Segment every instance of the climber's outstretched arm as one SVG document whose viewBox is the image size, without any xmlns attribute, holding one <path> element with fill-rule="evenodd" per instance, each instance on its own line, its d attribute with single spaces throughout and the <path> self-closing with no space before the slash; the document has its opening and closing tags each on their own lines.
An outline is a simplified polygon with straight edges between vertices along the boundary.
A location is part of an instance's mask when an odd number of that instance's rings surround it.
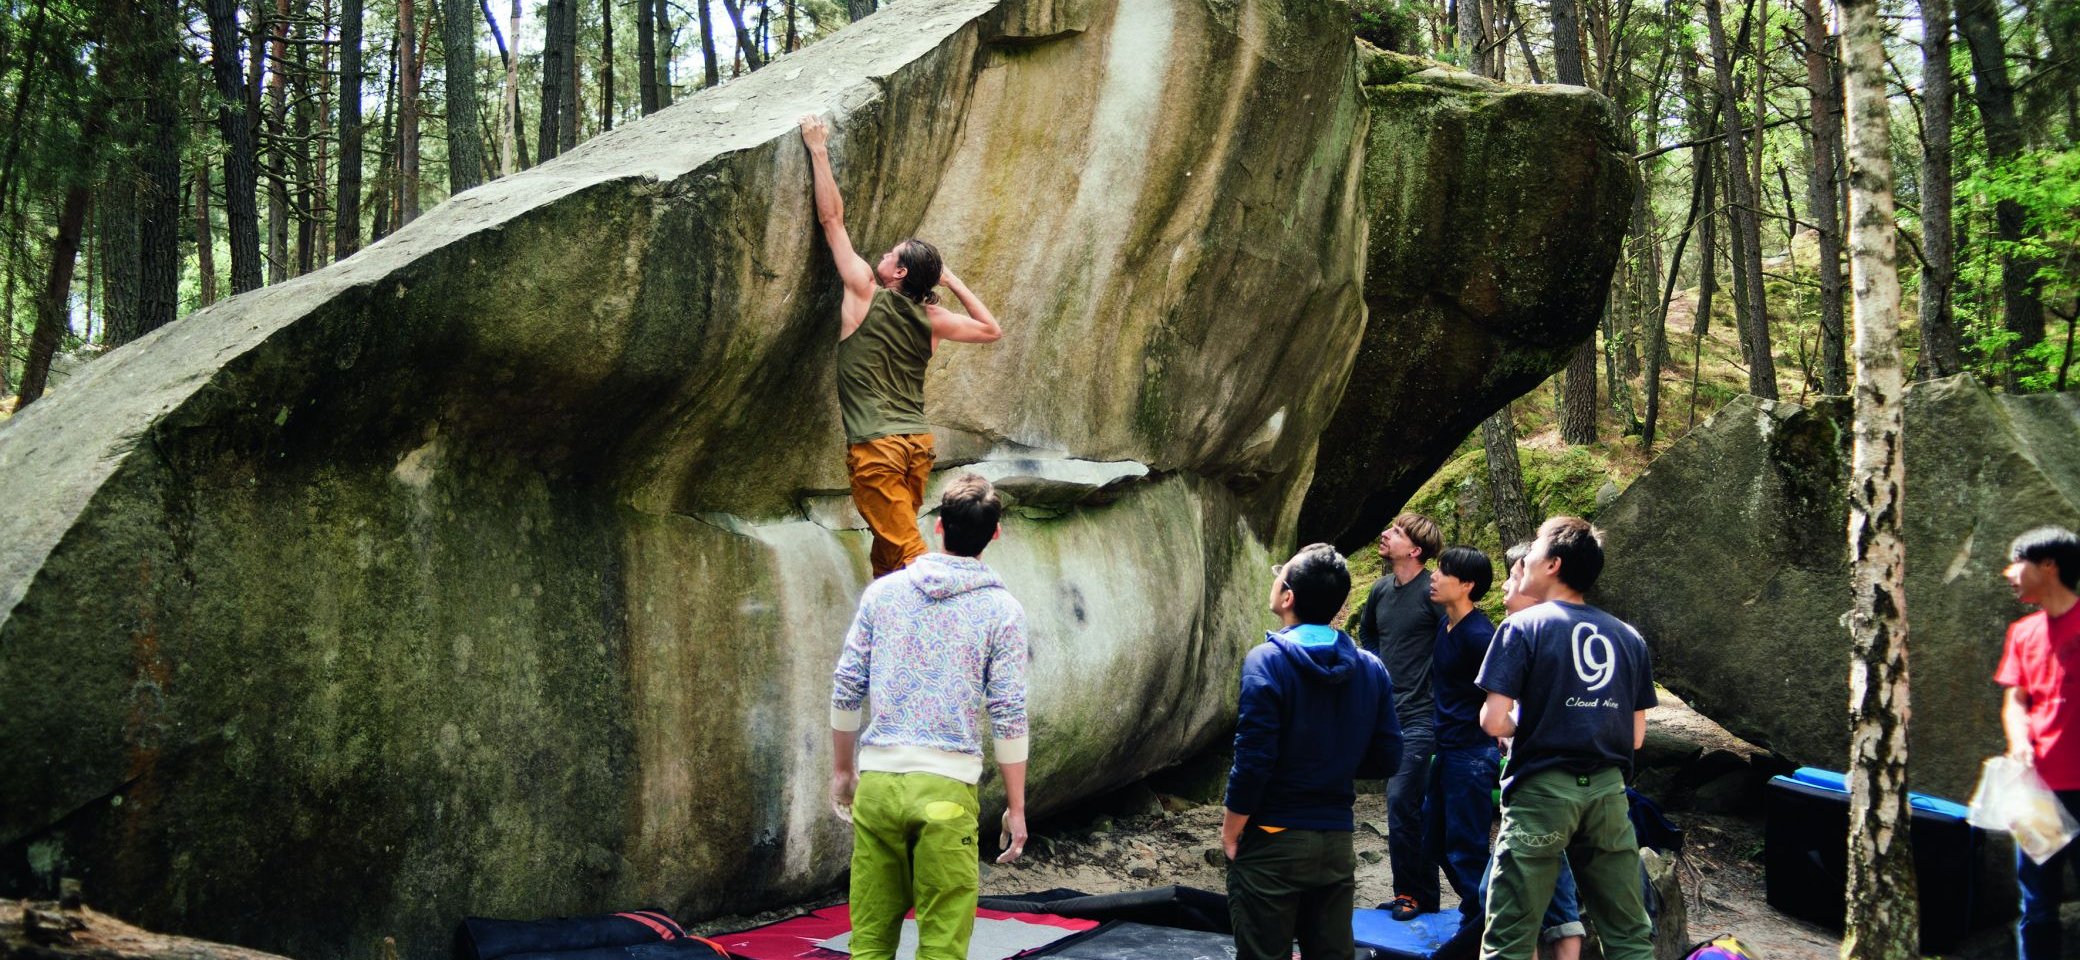
<svg viewBox="0 0 2080 960">
<path fill-rule="evenodd" d="M 866 303 L 871 299 L 875 285 L 872 267 L 854 250 L 844 223 L 844 204 L 831 168 L 827 146 L 829 131 L 827 124 L 819 116 L 809 115 L 801 119 L 802 137 L 812 162 L 815 201 L 819 220 L 845 288 L 848 327 L 859 322 L 850 316 L 856 312 L 863 316 Z"/>
</svg>

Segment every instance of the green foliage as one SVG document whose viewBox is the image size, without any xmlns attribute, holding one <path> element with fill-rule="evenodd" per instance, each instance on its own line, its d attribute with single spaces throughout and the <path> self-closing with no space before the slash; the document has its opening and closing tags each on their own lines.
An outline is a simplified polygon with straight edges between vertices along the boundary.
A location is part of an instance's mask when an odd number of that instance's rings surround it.
<svg viewBox="0 0 2080 960">
<path fill-rule="evenodd" d="M 1992 203 L 2012 202 L 2023 210 L 2029 230 L 2020 242 L 1991 241 L 1994 253 L 2041 264 L 2035 278 L 2041 283 L 2041 300 L 2065 322 L 2053 326 L 2044 340 L 2022 353 L 2020 385 L 2026 390 L 2059 390 L 2070 362 L 2068 354 L 2075 312 L 2080 310 L 2080 149 L 2030 151 L 2005 164 L 1981 167 L 1959 187 Z M 1988 362 L 1997 366 L 2016 334 L 1982 319 L 1972 327 L 1975 351 Z M 1985 279 L 1998 282 L 1997 275 Z"/>
<path fill-rule="evenodd" d="M 1355 34 L 1360 38 L 1384 49 L 1411 54 L 1426 54 L 1418 7 L 1414 0 L 1350 0 L 1351 20 Z"/>
</svg>

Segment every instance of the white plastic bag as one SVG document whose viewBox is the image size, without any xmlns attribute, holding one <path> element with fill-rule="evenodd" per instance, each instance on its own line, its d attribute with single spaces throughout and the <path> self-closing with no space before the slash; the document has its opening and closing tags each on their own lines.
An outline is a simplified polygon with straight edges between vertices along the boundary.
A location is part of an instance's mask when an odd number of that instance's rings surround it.
<svg viewBox="0 0 2080 960">
<path fill-rule="evenodd" d="M 2046 785 L 2030 763 L 2005 756 L 1996 756 L 1985 761 L 1981 778 L 1971 800 L 1967 819 L 1973 826 L 2010 833 L 2016 843 L 2033 862 L 2040 864 L 2063 849 L 2080 833 L 2080 823 Z"/>
</svg>

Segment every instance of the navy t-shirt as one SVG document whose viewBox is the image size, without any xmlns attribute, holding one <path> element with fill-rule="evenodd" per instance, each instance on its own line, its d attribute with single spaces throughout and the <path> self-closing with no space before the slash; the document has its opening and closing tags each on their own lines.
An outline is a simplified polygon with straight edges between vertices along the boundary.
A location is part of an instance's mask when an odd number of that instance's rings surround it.
<svg viewBox="0 0 2080 960">
<path fill-rule="evenodd" d="M 1432 682 L 1436 708 L 1436 746 L 1441 749 L 1462 749 L 1494 746 L 1494 739 L 1481 729 L 1478 714 L 1487 694 L 1475 682 L 1495 632 L 1495 627 L 1485 613 L 1476 608 L 1452 627 L 1444 617 L 1439 619 L 1432 660 Z"/>
<path fill-rule="evenodd" d="M 1587 774 L 1613 765 L 1629 773 L 1634 754 L 1633 713 L 1657 705 L 1649 653 L 1639 633 L 1628 624 L 1595 607 L 1550 600 L 1506 618 L 1488 652 L 1476 682 L 1482 689 L 1518 700 L 1521 709 L 1504 790 L 1528 774 L 1553 767 Z"/>
</svg>

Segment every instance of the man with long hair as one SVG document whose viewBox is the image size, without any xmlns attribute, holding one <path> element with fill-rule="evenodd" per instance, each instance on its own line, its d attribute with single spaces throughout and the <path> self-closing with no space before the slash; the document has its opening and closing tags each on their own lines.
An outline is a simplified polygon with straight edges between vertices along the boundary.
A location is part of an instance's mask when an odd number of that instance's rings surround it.
<svg viewBox="0 0 2080 960">
<path fill-rule="evenodd" d="M 821 227 L 843 285 L 837 371 L 840 405 L 848 445 L 847 465 L 854 502 L 873 533 L 871 561 L 874 578 L 906 566 L 927 551 L 916 521 L 935 454 L 923 400 L 926 367 L 940 342 L 992 343 L 1003 333 L 986 305 L 944 264 L 936 247 L 913 237 L 891 247 L 872 266 L 854 249 L 844 222 L 844 204 L 832 171 L 828 148 L 829 127 L 819 116 L 801 118 L 801 135 L 812 161 L 815 205 Z M 942 307 L 934 290 L 942 284 L 958 298 L 966 315 Z"/>
</svg>

